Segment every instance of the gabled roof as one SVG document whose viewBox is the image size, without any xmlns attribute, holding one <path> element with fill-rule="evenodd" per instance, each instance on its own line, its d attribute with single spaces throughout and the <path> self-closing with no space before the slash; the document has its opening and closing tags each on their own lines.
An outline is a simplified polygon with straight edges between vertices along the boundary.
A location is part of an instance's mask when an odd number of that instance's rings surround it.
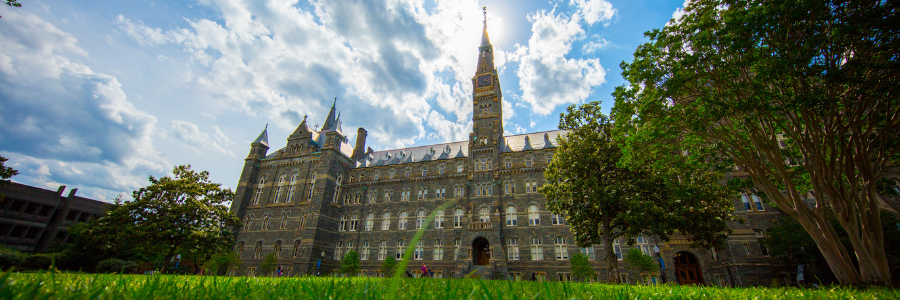
<svg viewBox="0 0 900 300">
<path fill-rule="evenodd" d="M 507 136 L 504 137 L 504 144 L 501 148 L 501 152 L 505 153 L 510 152 L 514 152 L 554 148 L 559 147 L 556 138 L 561 134 L 565 134 L 566 130 L 555 130 L 551 131 L 533 133 Z"/>
<path fill-rule="evenodd" d="M 468 140 L 448 143 L 413 147 L 407 148 L 370 152 L 365 155 L 355 163 L 355 167 L 359 168 L 389 165 L 396 165 L 416 162 L 444 160 L 468 156 Z"/>
</svg>

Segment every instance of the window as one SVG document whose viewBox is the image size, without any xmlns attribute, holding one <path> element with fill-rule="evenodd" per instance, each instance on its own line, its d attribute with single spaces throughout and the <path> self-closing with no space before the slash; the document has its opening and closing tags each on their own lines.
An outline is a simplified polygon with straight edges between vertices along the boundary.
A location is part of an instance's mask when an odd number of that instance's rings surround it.
<svg viewBox="0 0 900 300">
<path fill-rule="evenodd" d="M 396 170 L 391 170 L 389 173 L 389 179 L 394 179 L 396 174 Z"/>
<path fill-rule="evenodd" d="M 455 239 L 454 242 L 454 260 L 459 259 L 459 253 L 461 249 L 461 243 L 460 239 Z"/>
<path fill-rule="evenodd" d="M 436 198 L 441 198 L 441 199 L 445 198 L 446 194 L 446 190 L 443 187 L 436 190 Z"/>
<path fill-rule="evenodd" d="M 372 204 L 377 202 L 377 197 L 378 193 L 377 190 L 373 190 L 367 194 L 367 203 L 368 203 Z"/>
<path fill-rule="evenodd" d="M 539 211 L 538 207 L 536 205 L 532 205 L 528 207 L 529 225 L 530 226 L 540 226 L 540 222 Z"/>
<path fill-rule="evenodd" d="M 358 227 L 358 216 L 357 214 L 353 214 L 350 219 L 350 222 L 349 231 L 357 231 Z"/>
<path fill-rule="evenodd" d="M 285 202 L 291 202 L 295 193 L 297 188 L 296 186 L 296 182 L 298 177 L 298 172 L 297 174 L 296 172 L 291 175 L 290 184 Z"/>
<path fill-rule="evenodd" d="M 515 207 L 513 206 L 508 206 L 506 209 L 506 225 L 509 226 L 516 226 L 517 224 L 517 212 Z"/>
<path fill-rule="evenodd" d="M 400 201 L 403 202 L 408 201 L 409 199 L 409 191 L 407 190 L 403 190 L 405 191 L 401 191 L 401 197 Z"/>
<path fill-rule="evenodd" d="M 750 250 L 749 243 L 745 242 L 744 241 L 743 245 L 747 254 L 747 256 L 751 256 L 751 252 Z"/>
<path fill-rule="evenodd" d="M 397 243 L 397 250 L 395 254 L 395 258 L 398 259 L 402 259 L 402 257 L 405 251 L 405 243 L 403 240 L 399 240 Z"/>
<path fill-rule="evenodd" d="M 479 222 L 486 223 L 486 222 L 490 222 L 490 215 L 489 213 L 490 211 L 488 207 L 482 207 L 479 211 Z"/>
<path fill-rule="evenodd" d="M 552 215 L 551 213 L 551 224 L 554 225 L 564 225 L 564 219 L 561 215 L 553 213 Z"/>
<path fill-rule="evenodd" d="M 407 226 L 407 221 L 408 213 L 405 211 L 401 211 L 399 215 L 398 222 L 398 229 L 401 230 L 405 230 Z"/>
<path fill-rule="evenodd" d="M 306 201 L 311 201 L 313 195 L 316 177 L 316 173 L 315 175 L 314 173 L 311 179 L 307 185 L 307 197 Z"/>
<path fill-rule="evenodd" d="M 535 261 L 543 260 L 543 254 L 542 243 L 541 239 L 537 237 L 533 237 L 531 240 L 531 259 Z"/>
<path fill-rule="evenodd" d="M 444 165 L 440 165 L 439 168 L 439 173 L 440 175 L 444 175 L 445 173 L 445 167 Z"/>
<path fill-rule="evenodd" d="M 254 251 L 253 258 L 261 258 L 262 241 L 258 241 L 256 244 Z"/>
<path fill-rule="evenodd" d="M 745 210 L 750 211 L 754 209 L 757 211 L 765 211 L 764 207 L 759 196 L 755 194 L 751 193 L 741 193 L 741 199 L 744 206 Z"/>
<path fill-rule="evenodd" d="M 426 214 L 424 210 L 419 210 L 416 214 L 416 219 L 415 228 L 417 229 L 421 229 L 424 225 L 425 227 L 425 220 Z"/>
<path fill-rule="evenodd" d="M 386 231 L 389 230 L 390 224 L 390 220 L 391 216 L 390 212 L 384 212 L 383 215 L 382 219 L 381 228 L 382 231 Z"/>
<path fill-rule="evenodd" d="M 273 203 L 278 203 L 284 191 L 284 184 L 286 180 L 286 174 L 284 174 L 279 177 L 277 184 L 275 195 L 273 199 Z"/>
<path fill-rule="evenodd" d="M 372 231 L 372 230 L 374 226 L 374 214 L 370 213 L 368 214 L 367 214 L 365 222 L 365 231 Z"/>
<path fill-rule="evenodd" d="M 556 237 L 554 244 L 554 247 L 557 261 L 558 260 L 564 260 L 568 259 L 568 255 L 567 242 L 565 238 L 563 237 Z"/>
<path fill-rule="evenodd" d="M 244 227 L 246 230 L 250 230 L 250 226 L 252 225 L 252 215 L 251 215 L 246 218 Z"/>
<path fill-rule="evenodd" d="M 343 252 L 342 254 L 343 248 L 343 242 L 338 241 L 336 245 L 333 259 L 336 260 L 341 260 L 343 257 Z"/>
<path fill-rule="evenodd" d="M 624 284 L 628 284 L 628 274 L 619 274 L 620 276 L 620 283 Z"/>
<path fill-rule="evenodd" d="M 439 229 L 443 228 L 444 226 L 444 210 L 436 210 L 435 215 L 434 224 L 434 228 Z"/>
<path fill-rule="evenodd" d="M 258 205 L 263 192 L 264 185 L 265 185 L 266 178 L 267 177 L 263 176 L 259 179 L 257 186 L 255 195 L 251 204 L 254 205 Z"/>
<path fill-rule="evenodd" d="M 532 159 L 531 157 L 527 157 L 525 160 L 525 166 L 528 167 L 532 167 Z"/>
<path fill-rule="evenodd" d="M 588 246 L 590 247 L 584 247 L 580 248 L 581 253 L 586 256 L 589 260 L 595 260 L 595 254 L 593 246 Z"/>
<path fill-rule="evenodd" d="M 530 194 L 531 193 L 537 193 L 538 191 L 538 182 L 536 181 L 532 181 L 531 188 Z"/>
<path fill-rule="evenodd" d="M 385 203 L 390 202 L 390 201 L 392 197 L 393 192 L 391 191 L 386 191 L 384 194 L 384 201 Z"/>
<path fill-rule="evenodd" d="M 511 167 L 511 160 L 507 159 L 506 161 L 505 159 L 505 167 L 506 169 L 510 169 Z"/>
<path fill-rule="evenodd" d="M 711 248 L 710 249 L 710 253 L 713 260 L 717 260 L 717 252 L 715 248 L 713 247 Z"/>
<path fill-rule="evenodd" d="M 289 214 L 287 213 L 283 213 L 282 216 L 281 221 L 279 226 L 279 230 L 282 230 L 287 229 L 288 223 Z"/>
<path fill-rule="evenodd" d="M 349 226 L 349 221 L 345 215 L 342 215 L 340 218 L 339 227 L 339 231 L 347 231 Z"/>
<path fill-rule="evenodd" d="M 242 241 L 238 243 L 236 248 L 237 256 L 238 258 L 242 258 L 242 256 L 244 248 L 244 242 Z"/>
<path fill-rule="evenodd" d="M 416 246 L 414 250 L 414 260 L 423 260 L 424 258 L 424 243 L 422 240 L 418 240 L 420 241 L 417 241 Z"/>
<path fill-rule="evenodd" d="M 532 182 L 530 181 L 526 181 L 525 184 L 525 192 L 527 193 L 531 193 L 531 188 Z"/>
<path fill-rule="evenodd" d="M 417 194 L 417 200 L 422 200 L 423 198 L 423 190 L 419 190 Z"/>
<path fill-rule="evenodd" d="M 618 238 L 613 241 L 613 248 L 618 260 L 621 261 L 623 260 L 623 256 L 621 248 L 619 241 L 619 239 Z"/>
<path fill-rule="evenodd" d="M 369 245 L 368 241 L 363 241 L 361 245 L 360 261 L 361 260 L 368 260 L 369 258 Z"/>
<path fill-rule="evenodd" d="M 638 236 L 636 239 L 636 246 L 639 247 L 643 254 L 647 255 L 651 255 L 649 244 L 649 239 L 643 236 Z"/>
<path fill-rule="evenodd" d="M 260 230 L 263 231 L 267 230 L 268 229 L 268 225 L 270 216 L 268 215 L 266 215 L 263 220 Z"/>
<path fill-rule="evenodd" d="M 510 238 L 508 241 L 507 246 L 507 250 L 508 260 L 518 260 L 520 259 L 518 243 L 518 239 L 516 238 Z"/>
<path fill-rule="evenodd" d="M 387 251 L 386 241 L 382 241 L 379 243 L 378 254 L 378 260 L 385 260 Z"/>
<path fill-rule="evenodd" d="M 281 249 L 282 241 L 276 241 L 275 245 L 273 247 L 273 253 L 275 258 L 280 258 Z"/>
<path fill-rule="evenodd" d="M 339 197 L 341 192 L 342 184 L 342 174 L 339 173 L 335 182 L 336 185 L 334 194 L 332 198 L 332 202 L 334 203 L 338 203 Z"/>
<path fill-rule="evenodd" d="M 422 170 L 422 174 L 423 178 L 424 176 L 428 176 L 428 169 L 427 167 L 423 167 Z"/>
<path fill-rule="evenodd" d="M 557 273 L 558 275 L 559 281 L 565 281 L 563 282 L 571 281 L 571 273 Z"/>
<path fill-rule="evenodd" d="M 457 173 L 461 173 L 463 170 L 463 166 L 462 164 L 458 164 L 457 167 Z"/>
<path fill-rule="evenodd" d="M 463 215 L 463 210 L 461 209 L 455 209 L 454 212 L 454 228 L 461 228 L 461 224 Z"/>
<path fill-rule="evenodd" d="M 375 172 L 373 177 L 373 181 L 375 181 L 379 180 L 380 176 L 380 172 Z"/>
<path fill-rule="evenodd" d="M 443 260 L 443 244 L 442 240 L 438 239 L 436 239 L 433 244 L 434 248 L 433 256 L 433 260 Z"/>
<path fill-rule="evenodd" d="M 298 228 L 301 229 L 303 229 L 305 226 L 306 217 L 307 213 L 301 213 L 298 224 Z"/>
<path fill-rule="evenodd" d="M 407 168 L 405 171 L 405 174 L 406 178 L 410 178 L 411 176 L 411 169 Z"/>
<path fill-rule="evenodd" d="M 294 245 L 292 251 L 292 258 L 296 258 L 298 256 L 299 252 L 300 240 L 298 240 L 294 242 Z"/>
</svg>

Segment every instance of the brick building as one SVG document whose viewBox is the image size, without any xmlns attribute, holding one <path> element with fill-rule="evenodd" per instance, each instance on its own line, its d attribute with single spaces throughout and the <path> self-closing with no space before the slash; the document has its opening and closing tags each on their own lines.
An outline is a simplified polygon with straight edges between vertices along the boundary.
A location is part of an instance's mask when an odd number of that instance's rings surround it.
<svg viewBox="0 0 900 300">
<path fill-rule="evenodd" d="M 86 222 L 95 216 L 104 214 L 107 207 L 111 204 L 87 198 L 76 196 L 77 189 L 71 189 L 67 196 L 63 196 L 66 186 L 60 186 L 56 191 L 10 182 L 6 184 L 0 184 L 0 194 L 4 198 L 0 204 L 0 245 L 25 251 L 44 252 L 55 243 L 66 243 L 69 238 L 68 227 L 80 222 Z"/>
<path fill-rule="evenodd" d="M 439 277 L 455 277 L 473 272 L 483 278 L 521 280 L 572 280 L 568 257 L 578 251 L 589 256 L 600 280 L 606 280 L 606 264 L 601 256 L 605 252 L 602 245 L 585 248 L 578 247 L 563 218 L 548 211 L 546 199 L 536 191 L 543 183 L 543 170 L 554 154 L 560 130 L 508 136 L 503 135 L 501 90 L 485 23 L 476 72 L 472 79 L 473 130 L 466 141 L 391 150 L 375 151 L 365 146 L 366 130 L 359 127 L 355 144 L 351 145 L 341 127 L 340 115 L 333 104 L 321 130 L 310 129 L 305 118 L 288 139 L 285 147 L 269 153 L 267 130 L 253 142 L 242 172 L 231 209 L 244 223 L 237 233 L 235 250 L 243 260 L 244 266 L 228 271 L 234 275 L 258 275 L 257 268 L 266 255 L 273 252 L 289 276 L 313 274 L 318 264 L 322 275 L 339 270 L 341 257 L 351 249 L 360 253 L 362 274 L 379 277 L 380 267 L 386 256 L 399 257 L 427 216 L 433 212 L 436 216 L 417 245 L 408 272 L 416 274 L 423 263 Z M 685 239 L 676 238 L 667 243 L 648 237 L 639 237 L 635 245 L 615 244 L 615 252 L 621 256 L 632 246 L 654 256 L 657 246 L 666 266 L 665 277 L 680 282 L 740 286 L 769 284 L 773 277 L 786 282 L 792 280 L 788 270 L 769 257 L 758 241 L 769 221 L 782 215 L 769 209 L 754 195 L 743 195 L 734 199 L 738 215 L 748 220 L 742 224 L 734 223 L 728 249 L 690 249 Z M 623 280 L 633 283 L 642 280 L 659 281 L 660 273 L 637 274 L 622 268 Z"/>
</svg>

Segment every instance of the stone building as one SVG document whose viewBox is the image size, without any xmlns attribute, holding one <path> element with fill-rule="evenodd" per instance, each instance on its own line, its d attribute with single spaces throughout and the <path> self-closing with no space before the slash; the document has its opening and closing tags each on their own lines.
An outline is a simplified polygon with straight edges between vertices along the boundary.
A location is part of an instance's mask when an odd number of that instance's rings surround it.
<svg viewBox="0 0 900 300">
<path fill-rule="evenodd" d="M 0 185 L 0 194 L 4 199 L 0 203 L 0 245 L 18 249 L 23 251 L 44 252 L 55 243 L 66 243 L 69 238 L 68 227 L 80 222 L 85 222 L 98 215 L 102 215 L 111 204 L 87 198 L 76 196 L 77 189 L 71 189 L 67 196 L 63 196 L 66 186 L 61 186 L 55 191 L 34 187 L 13 182 Z"/>
<path fill-rule="evenodd" d="M 416 245 L 408 271 L 416 276 L 423 263 L 439 277 L 457 277 L 471 273 L 482 278 L 522 280 L 572 280 L 569 255 L 580 252 L 590 257 L 598 276 L 595 280 L 606 280 L 606 264 L 603 260 L 604 246 L 578 247 L 563 218 L 549 212 L 546 200 L 536 189 L 544 184 L 543 173 L 556 148 L 560 130 L 508 136 L 503 135 L 502 94 L 485 23 L 476 71 L 472 79 L 473 128 L 469 140 L 401 149 L 376 151 L 366 147 L 366 129 L 359 128 L 355 144 L 350 144 L 341 126 L 340 115 L 333 104 L 321 130 L 309 128 L 305 118 L 288 139 L 285 147 L 269 153 L 267 130 L 253 142 L 242 172 L 231 209 L 244 223 L 237 232 L 235 250 L 243 261 L 243 266 L 228 271 L 233 275 L 260 275 L 258 269 L 264 257 L 273 252 L 288 276 L 332 273 L 340 268 L 340 259 L 351 249 L 361 254 L 361 273 L 367 276 L 382 276 L 379 270 L 385 257 L 400 257 L 419 227 L 427 226 L 423 237 Z M 638 237 L 635 245 L 615 244 L 615 252 L 621 256 L 631 247 L 637 247 L 649 255 L 657 256 L 653 249 L 658 247 L 665 266 L 665 277 L 679 282 L 742 286 L 768 284 L 773 277 L 791 279 L 758 243 L 767 222 L 781 213 L 769 209 L 753 195 L 743 195 L 734 201 L 738 213 L 749 221 L 734 225 L 735 233 L 729 240 L 729 248 L 714 251 L 689 248 L 686 240 L 676 238 L 667 243 L 648 237 Z M 620 266 L 625 282 L 660 281 L 660 273 L 644 274 L 629 273 L 622 262 Z M 426 225 L 426 216 L 435 213 L 435 220 Z"/>
</svg>

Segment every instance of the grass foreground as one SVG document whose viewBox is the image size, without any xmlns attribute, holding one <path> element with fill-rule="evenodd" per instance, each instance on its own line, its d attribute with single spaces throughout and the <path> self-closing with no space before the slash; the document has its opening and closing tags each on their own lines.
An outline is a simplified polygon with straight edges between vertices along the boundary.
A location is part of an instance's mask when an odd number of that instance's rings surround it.
<svg viewBox="0 0 900 300">
<path fill-rule="evenodd" d="M 0 278 L 0 299 L 817 299 L 900 299 L 900 291 L 890 289 L 874 288 L 865 290 L 835 287 L 812 290 L 791 288 L 735 288 L 695 287 L 663 285 L 659 286 L 642 286 L 551 282 L 517 282 L 494 280 L 456 279 L 404 279 L 305 277 L 296 278 L 232 277 L 160 275 L 59 274 L 53 273 L 5 273 Z"/>
</svg>

